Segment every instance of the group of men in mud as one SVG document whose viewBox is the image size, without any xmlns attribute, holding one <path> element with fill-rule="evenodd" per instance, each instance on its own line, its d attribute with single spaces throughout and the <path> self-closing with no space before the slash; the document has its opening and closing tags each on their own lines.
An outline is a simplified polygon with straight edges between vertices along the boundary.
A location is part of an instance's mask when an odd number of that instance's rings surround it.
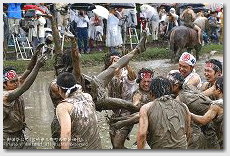
<svg viewBox="0 0 230 156">
<path fill-rule="evenodd" d="M 150 69 L 142 68 L 137 74 L 129 64 L 130 59 L 146 50 L 145 44 L 147 35 L 144 32 L 138 45 L 131 51 L 127 54 L 123 56 L 115 52 L 108 55 L 104 70 L 97 75 L 91 77 L 81 73 L 80 55 L 77 46 L 77 40 L 74 36 L 69 36 L 72 43 L 72 48 L 70 53 L 64 53 L 58 46 L 59 35 L 55 26 L 55 22 L 50 15 L 51 20 L 55 46 L 55 60 L 54 65 L 56 77 L 50 84 L 49 89 L 50 96 L 54 107 L 54 116 L 51 126 L 52 137 L 55 144 L 55 149 L 102 149 L 101 140 L 96 111 L 108 110 L 112 110 L 113 114 L 109 119 L 109 132 L 113 149 L 125 149 L 124 144 L 130 133 L 134 125 L 138 123 L 137 144 L 137 149 L 144 149 L 146 141 L 151 149 L 223 149 L 223 81 L 222 64 L 219 60 L 212 59 L 205 62 L 204 72 L 207 82 L 201 84 L 201 78 L 195 71 L 196 58 L 192 54 L 185 52 L 181 55 L 178 65 L 178 70 L 170 71 L 166 77 L 160 76 L 154 77 L 154 72 Z M 14 68 L 5 68 L 3 72 L 3 138 L 4 149 L 14 149 L 31 148 L 24 135 L 24 131 L 27 126 L 25 122 L 24 104 L 22 95 L 33 83 L 40 69 L 44 64 L 47 58 L 47 53 L 40 53 L 44 44 L 39 44 L 25 72 L 19 77 Z"/>
</svg>

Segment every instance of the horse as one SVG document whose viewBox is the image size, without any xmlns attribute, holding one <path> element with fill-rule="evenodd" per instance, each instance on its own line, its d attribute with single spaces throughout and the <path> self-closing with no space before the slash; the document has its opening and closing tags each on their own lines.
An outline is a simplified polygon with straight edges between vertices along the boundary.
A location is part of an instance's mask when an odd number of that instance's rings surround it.
<svg viewBox="0 0 230 156">
<path fill-rule="evenodd" d="M 202 45 L 198 43 L 198 35 L 197 31 L 191 28 L 183 26 L 177 26 L 173 28 L 169 34 L 169 43 L 171 54 L 171 62 L 175 62 L 174 63 L 178 62 L 180 56 L 185 49 L 189 52 L 191 53 L 192 50 L 195 49 L 195 56 L 198 61 L 199 59 L 199 53 L 202 47 Z M 207 18 L 200 15 L 201 16 L 198 16 L 194 22 L 197 26 L 201 28 L 202 33 L 209 31 L 210 26 Z M 201 35 L 201 42 L 203 39 L 203 35 Z"/>
<path fill-rule="evenodd" d="M 198 35 L 197 31 L 191 28 L 184 26 L 177 26 L 173 28 L 170 34 L 170 38 L 169 43 L 171 54 L 171 62 L 176 63 L 178 62 L 180 56 L 185 49 L 189 52 L 191 53 L 191 49 L 195 49 L 195 56 L 198 61 L 199 57 L 199 51 L 200 51 L 202 46 L 198 41 Z M 201 41 L 202 39 L 202 34 L 201 36 Z"/>
</svg>

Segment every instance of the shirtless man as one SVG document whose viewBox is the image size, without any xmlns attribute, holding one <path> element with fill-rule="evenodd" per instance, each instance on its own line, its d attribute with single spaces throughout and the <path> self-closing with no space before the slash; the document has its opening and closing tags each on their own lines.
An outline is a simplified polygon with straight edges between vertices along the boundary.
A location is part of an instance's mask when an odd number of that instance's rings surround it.
<svg viewBox="0 0 230 156">
<path fill-rule="evenodd" d="M 3 148 L 6 149 L 20 149 L 25 148 L 26 140 L 25 141 L 24 131 L 26 127 L 25 118 L 25 108 L 24 101 L 22 97 L 22 94 L 28 90 L 35 80 L 40 68 L 43 66 L 47 57 L 45 56 L 44 55 L 38 58 L 38 54 L 40 50 L 43 46 L 45 44 L 40 44 L 37 48 L 35 53 L 32 58 L 25 72 L 20 76 L 17 75 L 14 69 L 10 68 L 5 68 L 3 72 L 3 145 L 4 143 Z"/>
<path fill-rule="evenodd" d="M 212 101 L 210 106 L 208 110 L 203 116 L 199 115 L 195 115 L 194 113 L 191 113 L 192 119 L 193 120 L 198 123 L 205 125 L 213 120 L 215 129 L 216 130 L 220 145 L 220 148 L 223 149 L 223 135 L 224 131 L 223 124 L 224 124 L 223 119 L 224 110 L 223 105 L 223 96 L 224 98 L 223 91 L 223 77 L 219 77 L 216 81 L 214 87 L 215 85 L 215 90 L 213 91 L 213 95 L 216 96 L 218 100 Z"/>
<path fill-rule="evenodd" d="M 191 54 L 187 52 L 184 52 L 181 56 L 179 60 L 179 70 L 172 70 L 168 73 L 178 72 L 179 71 L 185 79 L 184 81 L 184 85 L 192 85 L 198 88 L 198 89 L 200 88 L 202 84 L 201 83 L 201 79 L 199 75 L 195 72 L 195 67 L 194 69 L 196 62 L 196 61 L 195 57 Z"/>
<path fill-rule="evenodd" d="M 134 105 L 139 107 L 140 108 L 145 104 L 151 101 L 151 96 L 149 90 L 150 92 L 150 84 L 153 78 L 154 74 L 154 73 L 151 69 L 143 68 L 140 70 L 139 70 L 138 74 L 137 83 L 139 83 L 139 87 L 138 90 L 136 90 L 133 96 L 133 103 Z"/>
<path fill-rule="evenodd" d="M 133 105 L 138 107 L 139 110 L 143 105 L 148 103 L 153 100 L 150 94 L 150 85 L 153 78 L 153 76 L 154 72 L 150 69 L 146 68 L 142 68 L 138 73 L 138 77 L 136 81 L 138 84 L 139 82 L 139 87 L 134 93 L 132 99 Z M 125 126 L 133 126 L 133 125 L 138 123 L 139 121 L 139 112 L 137 112 L 130 115 L 119 117 L 112 119 L 117 123 L 112 124 L 117 128 L 121 128 Z"/>
<path fill-rule="evenodd" d="M 145 105 L 141 107 L 139 114 L 140 114 L 139 125 L 137 136 L 137 145 L 138 149 L 143 149 L 145 145 L 146 139 L 148 144 L 151 149 L 187 149 L 188 144 L 187 139 L 189 136 L 190 120 L 190 116 L 189 111 L 186 105 L 179 101 L 175 100 L 170 96 L 171 92 L 171 85 L 168 79 L 161 77 L 157 77 L 152 80 L 151 84 L 150 89 L 151 94 L 154 100 Z M 166 118 L 162 118 L 162 116 L 166 116 Z"/>
<path fill-rule="evenodd" d="M 115 63 L 106 68 L 106 69 L 96 76 L 90 77 L 81 73 L 79 54 L 75 45 L 77 44 L 72 44 L 73 48 L 72 49 L 72 55 L 73 67 L 72 65 L 74 75 L 77 80 L 77 82 L 81 84 L 84 92 L 90 93 L 96 105 L 96 110 L 109 110 L 121 108 L 131 107 L 132 110 L 137 110 L 138 108 L 132 105 L 132 102 L 128 102 L 124 100 L 117 98 L 110 98 L 105 88 L 106 88 L 113 77 L 115 72 L 124 67 L 125 67 L 132 58 L 133 57 L 146 50 L 145 46 L 146 40 L 146 33 L 143 33 L 143 36 L 136 48 L 127 54 L 122 57 Z M 57 119 L 56 115 L 54 115 L 54 118 L 51 124 L 51 127 L 52 137 L 54 140 L 55 144 L 55 148 L 60 148 L 60 144 L 59 140 L 60 136 L 60 126 Z M 49 89 L 51 98 L 53 102 L 54 106 L 55 110 L 57 105 L 62 99 L 63 101 L 62 97 L 58 94 L 58 88 L 56 82 L 56 80 L 53 80 L 50 85 Z M 60 74 L 68 68 L 64 68 L 64 66 L 62 62 L 61 55 L 57 55 L 57 59 L 55 60 L 55 64 L 56 74 Z"/>
<path fill-rule="evenodd" d="M 192 9 L 193 8 L 189 7 L 185 9 L 182 13 L 180 17 L 181 20 L 184 21 L 184 25 L 191 28 L 196 30 L 198 33 L 198 40 L 199 44 L 202 44 L 201 39 L 201 28 L 199 27 L 195 24 L 194 25 L 195 18 L 196 20 L 196 15 Z"/>
<path fill-rule="evenodd" d="M 56 56 L 55 63 L 54 61 L 55 75 L 57 76 L 62 73 L 64 72 L 68 72 L 73 73 L 78 83 L 81 83 L 82 78 L 80 72 L 80 61 L 79 54 L 77 46 L 76 39 L 75 38 L 71 38 L 72 47 L 71 52 L 62 54 L 61 55 L 55 54 Z M 49 93 L 54 107 L 54 112 L 56 111 L 56 108 L 58 104 L 63 99 L 58 92 L 57 79 L 53 79 L 55 80 L 52 80 L 49 86 Z M 51 132 L 54 143 L 54 148 L 59 149 L 60 147 L 60 126 L 55 113 L 54 113 L 53 122 L 52 120 L 51 127 Z M 84 87 L 83 90 L 85 89 Z"/>
<path fill-rule="evenodd" d="M 210 107 L 210 103 L 212 102 L 210 98 L 206 96 L 193 86 L 189 85 L 184 85 L 184 77 L 178 72 L 174 72 L 176 73 L 169 73 L 167 77 L 170 81 L 172 85 L 172 92 L 175 96 L 176 99 L 182 102 L 188 106 L 189 111 L 195 114 L 203 115 L 207 112 Z M 219 149 L 219 145 L 217 137 L 217 135 L 212 124 L 211 123 L 207 125 L 203 126 L 198 125 L 193 122 L 191 122 L 191 126 L 192 130 L 191 139 L 189 140 L 189 144 L 188 148 L 191 149 Z"/>
<path fill-rule="evenodd" d="M 208 96 L 213 100 L 215 100 L 215 97 L 214 97 L 208 94 L 212 94 L 213 90 L 215 90 L 215 87 L 213 87 L 218 77 L 222 76 L 222 63 L 219 61 L 215 59 L 211 59 L 205 62 L 204 71 L 204 75 L 207 81 L 202 84 L 201 90 L 205 92 L 203 93 Z"/>
<path fill-rule="evenodd" d="M 135 90 L 137 89 L 136 78 L 137 77 L 135 72 L 130 65 L 126 65 L 125 67 L 120 69 L 115 72 L 114 77 L 113 77 L 108 85 L 108 89 L 109 97 L 115 98 L 119 98 L 128 101 L 132 101 L 132 97 Z M 110 137 L 113 148 L 114 149 L 121 149 L 125 148 L 124 145 L 126 139 L 129 139 L 128 136 L 132 129 L 132 126 L 125 126 L 119 129 L 115 128 L 110 122 L 109 131 Z M 131 114 L 131 112 L 125 109 L 114 109 L 111 118 L 118 117 L 126 116 Z M 117 55 L 113 55 L 113 52 L 110 57 L 110 59 L 111 65 L 117 62 L 121 58 Z"/>
</svg>

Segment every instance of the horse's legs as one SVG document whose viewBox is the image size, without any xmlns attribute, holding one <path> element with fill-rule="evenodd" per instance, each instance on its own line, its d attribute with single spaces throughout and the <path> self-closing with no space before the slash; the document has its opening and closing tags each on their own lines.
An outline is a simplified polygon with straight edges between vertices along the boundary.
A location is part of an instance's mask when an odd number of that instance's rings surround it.
<svg viewBox="0 0 230 156">
<path fill-rule="evenodd" d="M 171 63 L 177 63 L 177 59 L 176 58 L 178 51 L 178 47 L 174 47 L 176 46 L 174 45 L 171 50 Z"/>
<path fill-rule="evenodd" d="M 193 48 L 195 49 L 195 54 L 196 60 L 199 60 L 199 53 L 202 47 L 202 45 L 197 45 Z"/>
<path fill-rule="evenodd" d="M 155 36 L 156 34 L 156 40 L 158 40 L 158 33 L 159 29 L 159 25 L 156 21 L 156 25 L 155 32 L 156 30 Z"/>
<path fill-rule="evenodd" d="M 152 39 L 154 40 L 158 40 L 158 23 L 154 21 L 153 20 L 151 24 L 152 26 Z"/>
<path fill-rule="evenodd" d="M 179 47 L 176 51 L 175 58 L 174 57 L 175 62 L 173 63 L 178 63 L 179 59 L 181 55 L 182 51 L 184 48 Z"/>
<path fill-rule="evenodd" d="M 176 49 L 176 45 L 175 47 L 174 43 L 170 43 L 169 47 L 170 45 L 170 49 L 171 61 L 171 63 L 173 63 L 175 62 L 174 58 L 175 60 Z"/>
</svg>

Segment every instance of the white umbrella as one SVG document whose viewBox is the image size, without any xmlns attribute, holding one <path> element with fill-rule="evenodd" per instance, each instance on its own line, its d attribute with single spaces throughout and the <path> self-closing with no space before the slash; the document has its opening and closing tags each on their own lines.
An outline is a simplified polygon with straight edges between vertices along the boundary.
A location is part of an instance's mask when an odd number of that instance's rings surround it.
<svg viewBox="0 0 230 156">
<path fill-rule="evenodd" d="M 158 14 L 157 10 L 153 7 L 147 4 L 143 4 L 140 8 L 141 12 L 145 14 L 146 18 L 152 19 L 150 18 L 154 15 L 155 16 L 159 15 Z"/>
<path fill-rule="evenodd" d="M 108 19 L 109 13 L 109 11 L 104 7 L 99 5 L 95 5 L 96 9 L 91 10 L 97 15 L 103 18 Z"/>
<path fill-rule="evenodd" d="M 207 7 L 206 8 L 211 10 L 212 11 L 216 11 L 220 9 L 221 8 L 223 8 L 223 3 L 205 3 L 203 4 Z"/>
</svg>

